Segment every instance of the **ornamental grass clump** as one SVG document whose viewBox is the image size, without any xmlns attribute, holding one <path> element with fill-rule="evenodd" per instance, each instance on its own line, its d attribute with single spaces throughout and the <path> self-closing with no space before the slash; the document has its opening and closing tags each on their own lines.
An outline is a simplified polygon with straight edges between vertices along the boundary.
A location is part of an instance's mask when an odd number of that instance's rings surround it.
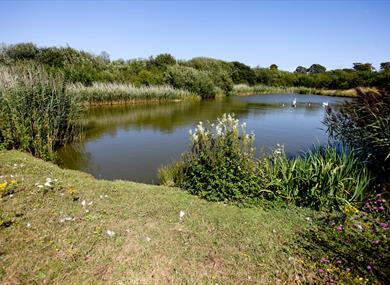
<svg viewBox="0 0 390 285">
<path fill-rule="evenodd" d="M 182 155 L 182 161 L 170 166 L 161 168 L 159 172 L 160 179 L 162 183 L 178 186 L 186 190 L 191 193 L 211 201 L 219 201 L 252 202 L 259 198 L 259 178 L 256 174 L 256 162 L 254 158 L 255 149 L 253 148 L 254 134 L 248 134 L 246 130 L 246 123 L 240 125 L 238 120 L 234 115 L 224 114 L 215 125 L 209 122 L 205 125 L 200 121 L 194 131 L 190 130 L 190 150 Z"/>
<path fill-rule="evenodd" d="M 65 93 L 65 85 L 62 76 L 47 73 L 43 67 L 39 66 L 22 66 L 11 67 L 0 67 L 0 142 L 1 148 L 12 149 L 12 148 L 27 151 L 40 158 L 51 160 L 55 158 L 55 151 L 57 147 L 73 141 L 80 137 L 81 127 L 79 122 L 80 110 L 80 105 L 77 97 L 67 96 Z"/>
</svg>

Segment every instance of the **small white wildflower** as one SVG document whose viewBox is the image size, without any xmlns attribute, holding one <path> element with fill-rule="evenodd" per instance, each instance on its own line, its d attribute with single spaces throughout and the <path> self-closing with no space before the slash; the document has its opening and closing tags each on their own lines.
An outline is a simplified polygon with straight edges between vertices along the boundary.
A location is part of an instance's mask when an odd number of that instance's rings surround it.
<svg viewBox="0 0 390 285">
<path fill-rule="evenodd" d="M 93 203 L 93 201 L 90 201 L 88 204 L 90 207 Z"/>
<path fill-rule="evenodd" d="M 107 194 L 103 196 L 106 198 L 109 196 Z"/>
<path fill-rule="evenodd" d="M 86 205 L 86 200 L 83 200 L 81 203 L 81 204 L 84 208 Z"/>
<path fill-rule="evenodd" d="M 27 225 L 27 228 L 29 228 L 31 227 L 31 223 L 27 223 L 26 227 Z"/>
<path fill-rule="evenodd" d="M 44 186 L 48 187 L 52 187 L 51 182 L 47 181 L 44 183 Z"/>
<path fill-rule="evenodd" d="M 114 237 L 115 236 L 115 232 L 110 230 L 107 230 L 106 232 L 109 237 Z"/>
<path fill-rule="evenodd" d="M 15 195 L 12 194 L 10 194 L 9 197 L 11 198 Z"/>
<path fill-rule="evenodd" d="M 289 263 L 290 262 L 294 261 L 294 259 L 291 255 L 288 259 Z"/>
<path fill-rule="evenodd" d="M 39 188 L 43 188 L 45 186 L 38 184 L 37 187 Z"/>
<path fill-rule="evenodd" d="M 277 231 L 274 229 L 271 231 L 275 234 Z"/>
<path fill-rule="evenodd" d="M 180 210 L 179 215 L 179 219 L 182 220 L 185 215 L 185 212 L 182 210 Z"/>
<path fill-rule="evenodd" d="M 310 217 L 306 217 L 305 219 L 310 222 L 311 220 L 311 218 Z"/>
<path fill-rule="evenodd" d="M 146 237 L 146 241 L 149 242 L 151 241 L 151 238 L 150 237 Z"/>
</svg>

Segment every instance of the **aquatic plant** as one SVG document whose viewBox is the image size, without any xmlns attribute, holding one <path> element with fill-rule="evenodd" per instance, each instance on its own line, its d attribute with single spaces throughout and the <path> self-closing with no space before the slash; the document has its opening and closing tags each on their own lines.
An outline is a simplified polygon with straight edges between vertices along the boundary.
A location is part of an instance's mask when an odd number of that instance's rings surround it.
<svg viewBox="0 0 390 285">
<path fill-rule="evenodd" d="M 79 118 L 81 107 L 78 101 L 78 97 L 67 96 L 65 92 L 65 86 L 62 76 L 58 74 L 55 75 L 47 73 L 43 67 L 34 65 L 28 66 L 0 67 L 0 143 L 2 147 L 7 149 L 14 148 L 29 152 L 38 157 L 46 159 L 54 159 L 55 155 L 54 152 L 57 147 L 73 141 L 80 137 L 81 127 L 79 123 Z"/>
<path fill-rule="evenodd" d="M 272 155 L 255 160 L 253 144 L 255 135 L 246 133 L 246 123 L 240 124 L 234 115 L 224 114 L 222 118 L 218 119 L 216 124 L 209 123 L 205 126 L 201 121 L 193 132 L 190 129 L 190 144 L 189 151 L 183 154 L 181 161 L 161 168 L 158 173 L 162 184 L 173 186 L 178 186 L 194 194 L 213 201 L 224 201 L 252 203 L 257 204 L 262 199 L 281 201 L 298 205 L 312 207 L 317 209 L 326 208 L 336 208 L 345 204 L 362 201 L 370 182 L 370 176 L 366 168 L 362 165 L 353 151 L 344 149 L 339 152 L 332 146 L 320 147 L 294 158 L 287 158 L 282 146 L 277 147 Z"/>
<path fill-rule="evenodd" d="M 334 208 L 346 204 L 363 201 L 371 180 L 368 170 L 361 164 L 355 151 L 344 148 L 338 150 L 333 146 L 318 147 L 301 155 L 294 158 L 288 158 L 285 153 L 283 146 L 278 146 L 271 156 L 264 158 L 260 161 L 259 174 L 262 179 L 262 187 L 268 190 L 269 198 L 276 199 L 280 199 L 294 203 L 300 206 L 307 206 L 319 209 L 322 208 Z"/>
<path fill-rule="evenodd" d="M 132 84 L 104 83 L 95 82 L 90 86 L 85 86 L 80 83 L 71 84 L 67 86 L 67 94 L 71 96 L 79 96 L 82 101 L 90 103 L 109 103 L 133 101 L 146 100 L 166 101 L 173 100 L 196 99 L 197 95 L 185 90 L 173 88 L 173 87 L 165 85 L 161 86 L 144 86 L 136 87 Z"/>
</svg>

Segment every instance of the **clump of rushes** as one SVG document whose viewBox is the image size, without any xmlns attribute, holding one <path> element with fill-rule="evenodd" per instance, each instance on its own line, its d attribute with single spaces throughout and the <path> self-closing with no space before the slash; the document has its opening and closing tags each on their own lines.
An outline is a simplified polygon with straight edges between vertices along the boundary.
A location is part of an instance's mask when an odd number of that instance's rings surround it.
<svg viewBox="0 0 390 285">
<path fill-rule="evenodd" d="M 272 156 L 264 158 L 260 162 L 261 165 L 259 174 L 262 178 L 262 186 L 267 189 L 270 196 L 276 199 L 282 199 L 287 201 L 291 201 L 300 206 L 308 206 L 319 209 L 337 207 L 346 203 L 363 201 L 366 191 L 370 184 L 370 176 L 367 170 L 359 161 L 355 151 L 343 148 L 339 150 L 332 146 L 320 147 L 316 147 L 315 149 L 293 159 L 288 159 L 282 146 L 278 146 Z"/>
<path fill-rule="evenodd" d="M 367 170 L 358 160 L 353 151 L 342 150 L 338 152 L 333 146 L 321 147 L 292 159 L 287 158 L 282 147 L 278 147 L 271 156 L 260 159 L 254 159 L 255 150 L 253 146 L 255 135 L 246 133 L 246 123 L 240 125 L 234 115 L 225 114 L 215 125 L 209 123 L 205 127 L 201 121 L 193 133 L 190 129 L 190 150 L 182 155 L 182 160 L 169 166 L 162 167 L 159 171 L 160 183 L 170 186 L 178 186 L 194 194 L 211 201 L 226 201 L 243 203 L 258 204 L 263 199 L 280 201 L 318 209 L 325 208 L 337 208 L 342 205 L 363 200 L 367 188 L 370 182 L 370 177 Z"/>
<path fill-rule="evenodd" d="M 57 147 L 73 141 L 79 138 L 81 131 L 81 127 L 79 123 L 79 119 L 81 107 L 77 96 L 67 96 L 65 92 L 65 84 L 62 76 L 58 74 L 49 74 L 43 67 L 31 65 L 32 66 L 0 67 L 0 144 L 2 148 L 10 149 L 15 148 L 23 151 L 27 151 L 40 158 L 51 160 L 55 158 L 55 150 Z"/>
<path fill-rule="evenodd" d="M 164 86 L 146 86 L 136 87 L 130 84 L 108 83 L 100 83 L 96 82 L 89 86 L 85 86 L 80 83 L 71 84 L 67 86 L 67 94 L 74 96 L 80 96 L 82 101 L 87 102 L 92 104 L 97 103 L 110 103 L 145 100 L 168 101 L 190 99 L 198 98 L 198 96 L 188 91 L 180 89 L 176 89 L 170 86 L 162 85 Z"/>
</svg>

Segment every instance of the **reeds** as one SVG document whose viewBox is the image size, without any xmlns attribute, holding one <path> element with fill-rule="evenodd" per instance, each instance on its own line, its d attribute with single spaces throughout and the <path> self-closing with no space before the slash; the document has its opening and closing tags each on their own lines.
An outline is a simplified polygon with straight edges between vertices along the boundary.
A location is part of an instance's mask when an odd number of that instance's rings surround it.
<svg viewBox="0 0 390 285">
<path fill-rule="evenodd" d="M 329 96 L 348 97 L 356 97 L 357 93 L 355 89 L 341 90 L 319 89 L 315 88 L 303 87 L 282 87 L 262 85 L 249 86 L 245 84 L 234 85 L 234 91 L 239 95 L 267 94 L 275 93 L 298 94 L 308 94 Z"/>
<path fill-rule="evenodd" d="M 28 66 L 0 67 L 0 146 L 7 149 L 14 148 L 29 152 L 38 157 L 50 160 L 55 158 L 54 152 L 57 147 L 76 140 L 79 136 L 81 132 L 81 127 L 79 123 L 80 110 L 81 106 L 78 101 L 78 97 L 67 96 L 65 92 L 65 86 L 63 78 L 60 74 L 54 75 L 48 73 L 40 66 L 30 65 Z"/>
<path fill-rule="evenodd" d="M 347 203 L 363 201 L 370 183 L 371 179 L 366 167 L 360 161 L 355 151 L 344 148 L 338 151 L 335 147 L 330 146 L 322 147 L 316 147 L 315 149 L 293 159 L 289 159 L 284 152 L 283 147 L 279 146 L 274 152 L 272 156 L 266 158 L 260 161 L 260 171 L 259 175 L 262 177 L 262 186 L 276 197 L 284 200 L 291 201 L 300 206 L 310 206 L 318 209 L 323 208 L 330 208 Z"/>
<path fill-rule="evenodd" d="M 176 89 L 170 86 L 162 85 L 164 86 L 146 86 L 136 87 L 130 84 L 108 83 L 101 83 L 95 82 L 90 86 L 85 86 L 79 83 L 67 85 L 67 94 L 72 95 L 80 96 L 82 101 L 92 104 L 99 104 L 108 103 L 112 104 L 116 103 L 136 101 L 171 101 L 189 99 L 196 99 L 198 96 L 188 91 L 180 89 Z"/>
</svg>

